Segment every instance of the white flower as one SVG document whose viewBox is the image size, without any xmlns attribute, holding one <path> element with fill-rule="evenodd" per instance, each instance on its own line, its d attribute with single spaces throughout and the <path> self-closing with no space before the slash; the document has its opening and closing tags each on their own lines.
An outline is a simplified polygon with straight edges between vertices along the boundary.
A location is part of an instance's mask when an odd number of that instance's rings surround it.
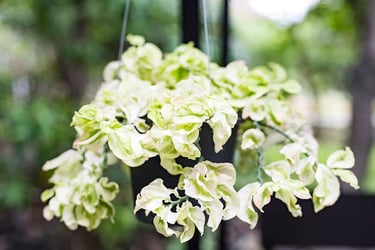
<svg viewBox="0 0 375 250">
<path fill-rule="evenodd" d="M 138 167 L 152 157 L 158 156 L 162 167 L 179 179 L 177 187 L 168 189 L 159 178 L 146 185 L 136 197 L 134 212 L 141 210 L 154 216 L 154 226 L 159 233 L 167 237 L 176 236 L 183 242 L 190 240 L 197 229 L 202 236 L 206 224 L 214 232 L 222 221 L 237 216 L 254 228 L 258 221 L 258 211 L 263 212 L 264 207 L 271 202 L 273 197 L 283 201 L 293 216 L 302 216 L 302 211 L 297 199 L 312 199 L 307 186 L 314 188 L 312 200 L 316 212 L 335 203 L 340 193 L 339 179 L 350 184 L 355 189 L 359 188 L 357 178 L 350 170 L 354 165 L 354 155 L 349 148 L 332 152 L 324 165 L 317 160 L 318 145 L 309 127 L 303 125 L 304 121 L 288 104 L 289 97 L 302 89 L 296 81 L 287 79 L 286 72 L 280 65 L 274 64 L 249 70 L 243 61 L 232 62 L 224 68 L 210 62 L 211 75 L 207 71 L 207 56 L 191 44 L 182 45 L 165 56 L 158 47 L 145 41 L 144 37 L 129 35 L 128 40 L 132 46 L 124 52 L 120 60 L 109 63 L 103 73 L 104 82 L 91 103 L 83 106 L 74 114 L 72 123 L 77 133 L 73 148 L 45 163 L 43 170 L 54 170 L 50 180 L 53 186 L 42 193 L 41 200 L 49 203 L 43 210 L 44 217 L 49 220 L 57 217 L 73 230 L 80 226 L 91 230 L 98 227 L 102 219 L 109 218 L 113 221 L 114 211 L 112 203 L 119 190 L 118 184 L 101 175 L 106 168 L 118 160 L 131 167 Z M 199 144 L 202 127 L 207 125 L 211 128 L 214 151 L 218 153 L 232 135 L 233 129 L 239 123 L 238 114 L 243 118 L 238 131 L 242 131 L 241 150 L 257 150 L 257 152 L 246 152 L 251 159 L 247 163 L 257 163 L 259 182 L 245 184 L 237 193 L 234 188 L 236 181 L 236 170 L 231 163 L 204 161 Z M 262 153 L 270 146 L 281 144 L 280 159 L 269 162 L 267 153 Z M 184 166 L 178 163 L 181 156 L 197 162 Z"/>
<path fill-rule="evenodd" d="M 285 158 L 289 160 L 292 163 L 290 164 L 295 164 L 300 160 L 301 156 L 305 153 L 307 153 L 307 150 L 301 145 L 297 143 L 291 143 L 284 146 L 283 147 L 280 151 L 281 154 L 285 156 Z"/>
<path fill-rule="evenodd" d="M 71 229 L 75 229 L 79 226 L 85 226 L 89 231 L 98 227 L 102 219 L 109 218 L 113 220 L 114 213 L 114 209 L 111 202 L 116 196 L 119 190 L 117 183 L 109 182 L 107 178 L 101 177 L 104 159 L 103 156 L 91 151 L 86 151 L 84 159 L 80 152 L 74 150 L 70 150 L 51 161 L 46 163 L 44 170 L 56 169 L 49 181 L 55 185 L 53 187 L 44 191 L 41 196 L 42 201 L 48 201 L 48 205 L 43 209 L 43 216 L 50 221 L 54 217 L 58 217 Z"/>
<path fill-rule="evenodd" d="M 327 162 L 327 166 L 332 169 L 348 169 L 353 167 L 354 165 L 354 155 L 352 151 L 347 146 L 345 150 L 338 150 L 334 152 L 328 157 Z"/>
<path fill-rule="evenodd" d="M 262 121 L 266 116 L 266 102 L 262 99 L 257 99 L 253 101 L 252 101 L 246 106 L 244 108 L 242 112 L 242 118 L 245 119 L 249 117 L 251 120 L 256 121 Z"/>
<path fill-rule="evenodd" d="M 318 164 L 316 174 L 316 180 L 318 184 L 313 193 L 313 197 L 314 207 L 315 211 L 317 212 L 323 209 L 324 207 L 332 205 L 336 202 L 339 196 L 340 192 L 340 187 L 339 182 L 337 178 L 331 170 L 326 166 L 322 164 Z"/>
<path fill-rule="evenodd" d="M 245 150 L 246 149 L 255 149 L 261 146 L 265 140 L 265 136 L 261 130 L 252 128 L 247 130 L 243 133 L 242 138 L 241 148 Z"/>
<path fill-rule="evenodd" d="M 135 207 L 134 212 L 136 212 L 141 209 L 143 209 L 147 212 L 145 213 L 148 214 L 151 212 L 157 213 L 155 212 L 160 208 L 164 206 L 164 203 L 170 201 L 170 194 L 174 193 L 175 192 L 171 189 L 166 188 L 163 183 L 163 179 L 157 178 L 149 184 L 143 188 L 139 194 L 137 195 Z"/>
<path fill-rule="evenodd" d="M 45 171 L 55 169 L 61 166 L 65 166 L 67 168 L 73 167 L 77 165 L 82 159 L 82 155 L 78 151 L 71 149 L 70 149 L 52 160 L 47 161 L 43 166 L 42 169 Z"/>
<path fill-rule="evenodd" d="M 240 202 L 240 207 L 237 215 L 239 219 L 248 223 L 249 224 L 251 229 L 253 229 L 256 225 L 258 221 L 258 214 L 255 209 L 253 203 L 253 198 L 256 193 L 257 193 L 260 186 L 260 183 L 256 182 L 254 183 L 248 184 L 246 185 L 238 191 L 238 194 Z"/>
<path fill-rule="evenodd" d="M 290 178 L 291 171 L 291 167 L 289 163 L 288 162 L 284 160 L 279 160 L 281 161 L 276 161 L 271 163 L 268 165 L 263 167 L 264 170 L 267 175 L 271 177 L 273 182 L 279 182 L 287 180 Z"/>
<path fill-rule="evenodd" d="M 298 175 L 301 181 L 306 185 L 308 185 L 314 182 L 315 178 L 315 172 L 313 168 L 316 164 L 317 159 L 314 157 L 312 155 L 301 160 L 297 163 L 296 172 Z"/>
<path fill-rule="evenodd" d="M 144 148 L 142 144 L 142 140 L 144 139 L 145 135 L 140 133 L 131 125 L 127 125 L 117 129 L 115 129 L 110 133 L 108 135 L 108 143 L 109 147 L 115 156 L 121 160 L 129 166 L 133 167 L 138 166 L 142 164 L 151 157 L 155 156 L 155 153 Z"/>
</svg>

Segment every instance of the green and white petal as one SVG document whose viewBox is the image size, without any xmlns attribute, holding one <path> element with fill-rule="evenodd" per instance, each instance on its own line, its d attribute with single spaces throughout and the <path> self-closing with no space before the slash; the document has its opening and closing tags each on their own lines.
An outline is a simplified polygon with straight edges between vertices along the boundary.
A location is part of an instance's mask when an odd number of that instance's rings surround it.
<svg viewBox="0 0 375 250">
<path fill-rule="evenodd" d="M 291 179 L 279 185 L 281 186 L 281 187 L 292 190 L 294 196 L 295 196 L 300 199 L 311 199 L 311 195 L 310 192 L 303 182 L 299 180 L 295 180 Z"/>
<path fill-rule="evenodd" d="M 270 177 L 271 177 L 273 182 L 278 182 L 288 180 L 290 177 L 291 171 L 291 167 L 288 161 L 282 160 L 278 161 L 275 161 L 263 167 L 264 170 L 266 174 Z"/>
<path fill-rule="evenodd" d="M 174 158 L 169 158 L 161 156 L 160 158 L 161 162 L 161 166 L 165 169 L 172 175 L 179 175 L 183 173 L 184 173 L 184 167 L 180 164 L 178 164 Z"/>
<path fill-rule="evenodd" d="M 193 160 L 200 156 L 202 154 L 201 153 L 198 147 L 193 143 L 188 140 L 186 135 L 182 133 L 175 133 L 171 136 L 173 143 L 173 145 L 177 152 L 182 156 Z"/>
<path fill-rule="evenodd" d="M 307 153 L 307 150 L 301 144 L 297 143 L 291 143 L 286 145 L 281 148 L 280 153 L 285 156 L 285 158 L 289 160 L 291 163 L 292 164 L 296 164 L 304 153 Z"/>
<path fill-rule="evenodd" d="M 197 206 L 192 206 L 192 205 L 189 201 L 189 210 L 188 217 L 195 225 L 199 231 L 202 236 L 204 232 L 204 229 L 205 223 L 206 221 L 205 216 L 203 212 L 202 208 L 201 208 Z"/>
<path fill-rule="evenodd" d="M 293 194 L 293 190 L 280 188 L 275 194 L 275 197 L 280 200 L 285 204 L 287 205 L 289 211 L 294 217 L 298 217 L 302 216 L 302 210 L 300 206 L 300 205 L 297 204 L 297 199 Z"/>
<path fill-rule="evenodd" d="M 293 80 L 289 80 L 280 84 L 281 89 L 289 93 L 290 94 L 296 94 L 300 92 L 301 92 L 302 88 L 300 84 L 297 81 Z"/>
<path fill-rule="evenodd" d="M 314 167 L 316 164 L 316 158 L 311 156 L 309 157 L 307 157 L 301 160 L 297 163 L 296 173 L 297 173 L 300 179 L 304 184 L 305 185 L 309 185 L 314 182 L 315 178 L 315 174 Z"/>
<path fill-rule="evenodd" d="M 200 164 L 204 164 L 209 170 L 214 172 L 215 179 L 221 184 L 225 184 L 231 186 L 235 185 L 236 177 L 236 171 L 232 163 L 216 163 L 208 161 L 204 161 L 199 163 Z"/>
<path fill-rule="evenodd" d="M 209 174 L 209 170 L 207 168 L 204 164 L 198 163 L 188 175 L 184 175 L 184 183 L 185 193 L 190 197 L 203 201 L 213 201 L 216 197 L 216 192 L 215 194 L 217 183 L 213 176 Z"/>
<path fill-rule="evenodd" d="M 341 179 L 341 181 L 345 182 L 349 184 L 355 189 L 359 189 L 360 188 L 358 184 L 358 180 L 357 178 L 352 171 L 345 169 L 332 169 L 333 173 Z"/>
<path fill-rule="evenodd" d="M 313 194 L 313 200 L 315 213 L 321 210 L 325 207 L 333 205 L 337 200 L 340 194 L 340 186 L 339 182 L 337 178 L 331 170 L 326 166 L 322 164 L 318 164 L 316 175 L 316 180 L 318 184 L 315 188 Z"/>
<path fill-rule="evenodd" d="M 231 219 L 237 215 L 240 205 L 240 201 L 237 193 L 232 186 L 227 185 L 223 184 L 225 185 L 218 185 L 217 190 L 217 194 L 224 200 L 225 204 L 224 212 L 223 216 L 223 220 L 227 220 Z"/>
<path fill-rule="evenodd" d="M 271 197 L 274 191 L 275 187 L 274 183 L 272 182 L 267 182 L 265 183 L 264 183 L 259 187 L 257 191 L 254 195 L 253 200 L 254 205 L 262 212 L 263 212 L 263 207 L 268 204 L 271 200 Z"/>
<path fill-rule="evenodd" d="M 348 147 L 347 146 L 345 150 L 338 150 L 334 152 L 328 157 L 327 162 L 327 166 L 332 169 L 338 168 L 341 169 L 348 169 L 353 167 L 355 163 L 354 155 L 350 148 Z"/>
<path fill-rule="evenodd" d="M 163 205 L 163 201 L 165 201 L 169 200 L 170 194 L 174 192 L 172 189 L 169 189 L 164 186 L 163 181 L 162 179 L 158 178 L 143 188 L 137 196 L 136 201 L 134 212 L 138 211 L 139 209 L 143 209 L 147 211 L 154 211 L 158 208 L 165 205 Z"/>
<path fill-rule="evenodd" d="M 65 168 L 79 164 L 82 159 L 82 154 L 76 150 L 70 149 L 57 157 L 53 159 L 48 161 L 44 164 L 42 168 L 44 171 L 48 171 L 54 169 L 55 169 L 61 166 Z"/>
<path fill-rule="evenodd" d="M 244 150 L 249 149 L 255 149 L 261 146 L 265 140 L 265 136 L 263 132 L 259 129 L 255 129 L 253 128 L 245 131 L 242 136 L 241 148 Z"/>
<path fill-rule="evenodd" d="M 166 237 L 170 237 L 174 235 L 178 237 L 179 237 L 180 233 L 180 232 L 169 227 L 168 222 L 164 220 L 158 216 L 155 216 L 153 220 L 153 223 L 157 232 L 161 234 Z"/>
<path fill-rule="evenodd" d="M 234 125 L 228 124 L 226 115 L 222 113 L 215 113 L 213 117 L 207 122 L 209 124 L 212 129 L 213 133 L 213 139 L 215 147 L 215 151 L 216 153 L 222 150 L 223 146 L 227 141 L 230 137 L 232 133 L 232 129 Z"/>
<path fill-rule="evenodd" d="M 182 220 L 179 220 L 178 223 L 183 226 L 183 230 L 179 237 L 180 238 L 180 242 L 183 243 L 188 241 L 192 238 L 193 238 L 195 231 L 195 225 L 193 221 L 187 217 Z"/>
<path fill-rule="evenodd" d="M 113 200 L 117 195 L 119 191 L 119 186 L 117 183 L 113 182 L 108 182 L 108 178 L 104 177 L 103 177 L 99 179 L 98 191 L 100 194 L 103 200 L 108 201 L 108 202 Z"/>
<path fill-rule="evenodd" d="M 256 121 L 262 121 L 266 116 L 266 108 L 265 101 L 262 99 L 257 99 L 252 101 L 246 106 L 245 106 L 242 112 L 242 118 L 245 119 L 249 117 L 250 117 L 251 120 Z"/>
<path fill-rule="evenodd" d="M 204 208 L 209 217 L 208 216 L 207 226 L 210 227 L 212 232 L 216 231 L 219 226 L 224 214 L 223 208 L 223 204 L 217 199 L 207 202 L 201 202 L 201 204 Z"/>
<path fill-rule="evenodd" d="M 257 193 L 261 185 L 257 182 L 253 183 L 248 184 L 242 188 L 238 191 L 238 195 L 240 203 L 240 206 L 237 214 L 238 218 L 245 222 L 249 224 L 251 229 L 253 229 L 256 225 L 258 221 L 258 214 L 255 209 L 253 205 L 253 198 L 256 193 Z"/>
<path fill-rule="evenodd" d="M 113 131 L 113 132 L 108 135 L 108 143 L 109 147 L 115 156 L 124 162 L 127 166 L 135 167 L 140 165 L 150 158 L 154 154 L 142 148 L 142 140 L 144 135 L 138 133 L 133 126 L 129 125 Z"/>
</svg>

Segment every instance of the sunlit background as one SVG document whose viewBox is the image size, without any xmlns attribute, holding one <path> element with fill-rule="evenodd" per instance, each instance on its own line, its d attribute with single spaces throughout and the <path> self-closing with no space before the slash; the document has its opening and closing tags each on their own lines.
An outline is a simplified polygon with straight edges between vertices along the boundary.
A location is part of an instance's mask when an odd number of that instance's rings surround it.
<svg viewBox="0 0 375 250">
<path fill-rule="evenodd" d="M 272 0 L 248 0 L 251 9 L 257 13 L 273 21 L 277 24 L 286 26 L 295 24 L 299 23 L 303 21 L 310 10 L 317 4 L 318 4 L 319 0 L 286 0 L 282 1 Z"/>
</svg>

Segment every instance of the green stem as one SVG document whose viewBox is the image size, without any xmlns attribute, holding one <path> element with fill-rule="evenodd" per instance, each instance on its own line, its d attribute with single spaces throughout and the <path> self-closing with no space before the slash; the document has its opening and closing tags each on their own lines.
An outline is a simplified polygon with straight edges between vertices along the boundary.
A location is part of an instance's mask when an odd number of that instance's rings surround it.
<svg viewBox="0 0 375 250">
<path fill-rule="evenodd" d="M 166 205 L 171 205 L 173 207 L 178 205 L 186 201 L 186 199 L 187 201 L 189 197 L 187 196 L 182 196 L 184 197 L 179 197 L 179 199 L 175 201 L 171 201 Z"/>
<path fill-rule="evenodd" d="M 108 165 L 108 154 L 110 149 L 109 148 L 108 144 L 107 142 L 104 146 L 103 155 L 104 153 L 103 162 L 103 169 L 106 169 Z"/>
<path fill-rule="evenodd" d="M 84 149 L 83 150 L 81 154 L 82 158 L 81 163 L 82 165 L 86 160 L 86 156 L 85 155 L 87 151 L 88 150 Z"/>
<path fill-rule="evenodd" d="M 262 147 L 258 147 L 257 150 L 257 178 L 260 183 L 263 183 L 262 173 L 263 163 L 263 151 Z"/>
<path fill-rule="evenodd" d="M 293 139 L 287 134 L 279 128 L 275 126 L 271 125 L 265 123 L 260 121 L 261 122 L 254 122 L 256 127 L 257 125 L 255 124 L 259 124 L 259 125 L 270 129 L 275 131 L 276 132 L 280 134 L 287 139 L 292 143 L 296 142 L 293 140 L 295 139 Z"/>
<path fill-rule="evenodd" d="M 295 140 L 293 139 L 287 134 L 279 128 L 275 126 L 267 124 L 263 122 L 254 122 L 256 127 L 257 125 L 257 124 L 270 129 L 275 131 L 276 132 L 280 134 L 292 143 L 295 143 Z M 308 153 L 304 153 L 305 156 L 308 157 L 311 155 Z"/>
<path fill-rule="evenodd" d="M 257 150 L 257 178 L 260 183 L 263 183 L 262 173 L 263 163 L 264 156 L 263 153 L 263 149 L 260 145 L 256 150 Z M 260 129 L 259 123 L 255 121 L 254 123 L 256 128 L 259 129 Z"/>
</svg>

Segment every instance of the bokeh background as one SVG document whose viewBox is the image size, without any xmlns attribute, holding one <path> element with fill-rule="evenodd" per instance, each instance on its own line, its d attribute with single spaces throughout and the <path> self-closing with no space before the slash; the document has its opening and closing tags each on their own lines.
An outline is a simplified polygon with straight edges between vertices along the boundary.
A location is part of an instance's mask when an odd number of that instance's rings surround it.
<svg viewBox="0 0 375 250">
<path fill-rule="evenodd" d="M 176 240 L 163 238 L 155 233 L 152 227 L 138 223 L 132 215 L 132 203 L 128 177 L 119 166 L 111 169 L 107 174 L 120 183 L 121 191 L 116 203 L 116 224 L 104 222 L 99 229 L 89 233 L 84 230 L 70 231 L 57 221 L 45 222 L 41 215 L 42 205 L 39 197 L 42 189 L 48 187 L 48 174 L 41 171 L 43 163 L 69 148 L 74 138 L 74 130 L 69 125 L 74 111 L 92 98 L 101 82 L 103 68 L 108 62 L 117 59 L 124 0 L 2 0 L 0 4 L 0 250 L 7 249 L 182 249 Z M 321 156 L 324 157 L 334 150 L 346 145 L 352 146 L 357 160 L 355 171 L 360 180 L 362 193 L 375 193 L 375 155 L 372 145 L 372 137 L 374 121 L 372 103 L 375 92 L 375 14 L 375 0 L 229 0 L 229 60 L 246 60 L 250 67 L 276 62 L 284 65 L 291 77 L 297 79 L 304 87 L 303 93 L 293 100 L 295 108 L 305 114 L 321 144 Z M 181 42 L 181 1 L 177 0 L 131 1 L 127 32 L 141 35 L 166 51 L 170 51 Z M 223 0 L 207 0 L 209 40 L 213 61 L 220 61 L 221 55 L 222 16 Z M 203 249 L 215 249 L 215 233 L 208 233 L 202 240 Z"/>
</svg>

